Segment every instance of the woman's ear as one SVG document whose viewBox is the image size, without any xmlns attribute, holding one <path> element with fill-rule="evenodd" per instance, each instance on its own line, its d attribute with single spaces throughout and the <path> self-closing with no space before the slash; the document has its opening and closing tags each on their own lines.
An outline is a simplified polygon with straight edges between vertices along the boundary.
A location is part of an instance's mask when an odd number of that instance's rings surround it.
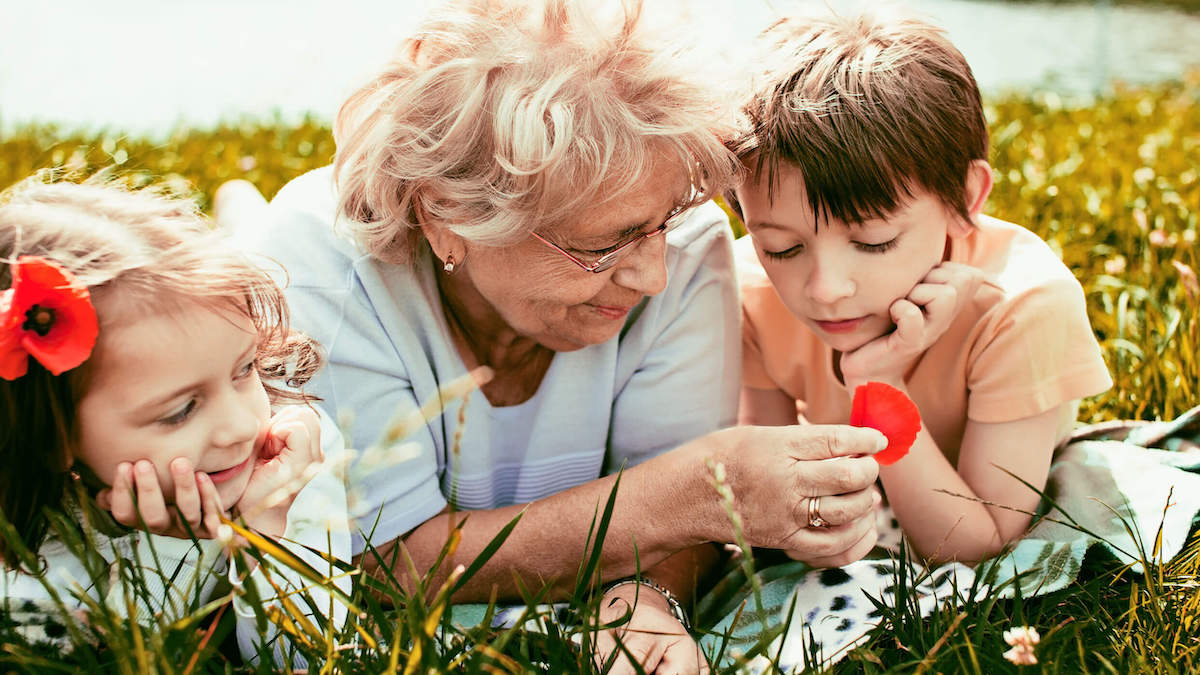
<svg viewBox="0 0 1200 675">
<path fill-rule="evenodd" d="M 965 222 L 958 218 L 953 219 L 949 234 L 953 237 L 960 237 L 969 234 L 973 229 L 976 219 L 982 211 L 993 185 L 993 176 L 991 167 L 986 160 L 974 160 L 969 164 L 966 177 L 964 201 L 971 222 Z"/>
<path fill-rule="evenodd" d="M 444 263 L 451 259 L 460 264 L 466 255 L 465 241 L 447 228 L 436 224 L 429 214 L 420 195 L 416 195 L 413 199 L 413 208 L 420 228 L 424 237 L 429 244 L 435 256 Z"/>
</svg>

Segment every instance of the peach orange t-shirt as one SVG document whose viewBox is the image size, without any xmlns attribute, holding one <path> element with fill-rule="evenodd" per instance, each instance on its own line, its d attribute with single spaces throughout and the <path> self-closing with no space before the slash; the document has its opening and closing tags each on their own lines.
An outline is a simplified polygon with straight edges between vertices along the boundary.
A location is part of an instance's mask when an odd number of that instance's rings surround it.
<svg viewBox="0 0 1200 675">
<path fill-rule="evenodd" d="M 1080 284 L 1044 241 L 1023 227 L 984 216 L 970 235 L 952 240 L 949 260 L 982 268 L 986 279 L 969 305 L 964 307 L 943 336 L 922 355 L 906 379 L 908 391 L 920 410 L 924 425 L 943 452 L 955 462 L 967 419 L 988 423 L 1012 421 L 1040 414 L 1061 404 L 1105 391 L 1113 384 L 1086 315 L 1085 299 Z M 735 243 L 743 304 L 743 387 L 781 390 L 799 402 L 804 417 L 813 424 L 844 424 L 849 420 L 851 394 L 834 374 L 831 348 L 789 311 L 775 291 L 756 256 L 750 236 Z"/>
</svg>

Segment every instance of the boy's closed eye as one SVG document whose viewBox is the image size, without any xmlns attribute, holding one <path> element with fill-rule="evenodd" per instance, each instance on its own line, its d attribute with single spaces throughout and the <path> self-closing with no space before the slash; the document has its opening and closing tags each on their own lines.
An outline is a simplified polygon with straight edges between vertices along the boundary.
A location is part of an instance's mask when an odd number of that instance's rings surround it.
<svg viewBox="0 0 1200 675">
<path fill-rule="evenodd" d="M 858 250 L 867 253 L 881 254 L 891 250 L 898 245 L 900 237 L 897 236 L 890 239 L 878 243 L 874 243 L 852 240 L 850 243 Z M 770 259 L 779 260 L 789 259 L 803 252 L 805 245 L 801 243 L 782 250 L 771 250 L 763 249 L 764 254 Z"/>
</svg>

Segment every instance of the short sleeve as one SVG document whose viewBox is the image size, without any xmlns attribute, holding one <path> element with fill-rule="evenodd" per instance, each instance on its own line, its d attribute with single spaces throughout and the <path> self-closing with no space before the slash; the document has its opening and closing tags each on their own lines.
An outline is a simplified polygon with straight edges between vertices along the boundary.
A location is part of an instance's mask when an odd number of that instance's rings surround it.
<svg viewBox="0 0 1200 675">
<path fill-rule="evenodd" d="M 768 373 L 760 332 L 769 309 L 767 299 L 774 299 L 775 294 L 754 250 L 750 237 L 746 236 L 734 244 L 734 251 L 739 289 L 742 305 L 742 387 L 773 390 L 781 388 Z"/>
<path fill-rule="evenodd" d="M 735 422 L 740 376 L 740 313 L 731 248 L 732 235 L 725 214 L 710 203 L 697 210 L 668 251 L 669 284 L 662 297 L 647 305 L 649 314 L 638 317 L 637 326 L 622 338 L 618 378 L 628 375 L 615 395 L 606 473 L 639 463 L 688 441 Z"/>
<path fill-rule="evenodd" d="M 325 169 L 290 182 L 270 204 L 268 221 L 261 230 L 242 237 L 249 247 L 287 270 L 285 290 L 293 326 L 313 337 L 321 346 L 327 362 L 304 390 L 319 397 L 326 412 L 346 425 L 349 447 L 355 458 L 351 463 L 347 499 L 352 526 L 352 553 L 364 551 L 367 539 L 378 543 L 393 540 L 439 513 L 447 505 L 439 486 L 438 448 L 429 426 L 420 426 L 400 443 L 379 447 L 383 433 L 397 416 L 419 408 L 405 356 L 420 355 L 419 340 L 401 311 L 422 300 L 418 297 L 396 297 L 402 291 L 382 277 L 382 271 L 351 242 L 336 235 L 333 223 L 335 205 Z M 393 265 L 397 274 L 408 271 Z"/>
<path fill-rule="evenodd" d="M 1029 289 L 997 306 L 989 315 L 970 354 L 968 381 L 969 400 L 967 413 L 970 419 L 986 423 L 1013 421 L 1037 415 L 1063 403 L 1105 391 L 1113 384 L 1088 319 L 1082 289 L 1072 276 L 1054 279 Z"/>
</svg>

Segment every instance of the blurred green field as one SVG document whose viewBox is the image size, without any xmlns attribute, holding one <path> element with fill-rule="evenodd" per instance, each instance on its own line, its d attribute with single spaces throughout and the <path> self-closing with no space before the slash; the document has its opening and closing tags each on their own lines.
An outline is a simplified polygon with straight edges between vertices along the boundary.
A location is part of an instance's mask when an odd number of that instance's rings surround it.
<svg viewBox="0 0 1200 675">
<path fill-rule="evenodd" d="M 1091 319 L 1116 383 L 1111 391 L 1084 402 L 1081 421 L 1121 418 L 1168 419 L 1197 403 L 1200 374 L 1196 271 L 1196 242 L 1200 204 L 1200 73 L 1184 82 L 1122 90 L 1090 106 L 1069 105 L 1053 94 L 1013 95 L 988 101 L 996 184 L 987 210 L 993 215 L 1025 225 L 1052 243 L 1086 288 Z M 87 173 L 111 166 L 138 182 L 162 178 L 181 192 L 191 192 L 206 209 L 216 188 L 225 180 L 244 177 L 270 197 L 292 177 L 330 162 L 335 149 L 328 125 L 310 118 L 297 126 L 254 121 L 225 124 L 210 130 L 178 130 L 159 142 L 114 132 L 78 133 L 46 126 L 23 127 L 0 139 L 0 188 L 42 169 L 54 166 Z"/>
<path fill-rule="evenodd" d="M 1026 225 L 1051 243 L 1085 286 L 1091 319 L 1117 386 L 1083 404 L 1081 420 L 1170 418 L 1198 403 L 1200 320 L 1196 246 L 1200 200 L 1200 74 L 1184 82 L 1117 91 L 1110 97 L 1087 106 L 1069 105 L 1053 94 L 1015 95 L 988 100 L 996 184 L 988 209 L 993 215 Z M 1148 565 L 1144 575 L 1097 570 L 1066 591 L 1027 601 L 982 602 L 944 609 L 928 619 L 902 613 L 836 667 L 833 672 L 1008 672 L 1013 668 L 1001 658 L 1000 632 L 1010 624 L 1027 623 L 1052 632 L 1057 653 L 1036 670 L 1043 672 L 1196 672 L 1200 662 L 1200 546 L 1194 539 L 1186 554 L 1169 565 Z M 178 130 L 159 142 L 112 132 L 81 133 L 50 127 L 25 127 L 0 138 L 0 189 L 48 167 L 87 174 L 109 167 L 136 183 L 163 180 L 208 208 L 214 190 L 225 180 L 245 177 L 270 197 L 289 179 L 329 162 L 335 150 L 327 124 L 309 120 L 297 125 L 250 121 L 226 124 L 211 130 Z M 341 672 L 430 672 L 455 669 L 467 672 L 581 671 L 592 666 L 568 635 L 540 635 L 474 627 L 446 642 L 434 635 L 449 595 L 417 603 L 396 587 L 385 587 L 398 608 L 383 608 L 356 590 L 366 612 L 341 634 L 317 635 L 304 652 Z M 203 632 L 183 623 L 143 634 L 114 615 L 89 619 L 107 630 L 105 647 L 58 655 L 9 644 L 0 648 L 0 668 L 31 672 L 101 670 L 116 672 L 226 672 L 246 669 L 217 648 L 230 629 L 228 618 L 212 620 Z"/>
<path fill-rule="evenodd" d="M 1169 8 L 1192 13 L 1200 13 L 1200 0 L 1004 0 L 1014 4 L 1045 4 L 1068 5 L 1128 5 L 1154 7 Z"/>
</svg>

